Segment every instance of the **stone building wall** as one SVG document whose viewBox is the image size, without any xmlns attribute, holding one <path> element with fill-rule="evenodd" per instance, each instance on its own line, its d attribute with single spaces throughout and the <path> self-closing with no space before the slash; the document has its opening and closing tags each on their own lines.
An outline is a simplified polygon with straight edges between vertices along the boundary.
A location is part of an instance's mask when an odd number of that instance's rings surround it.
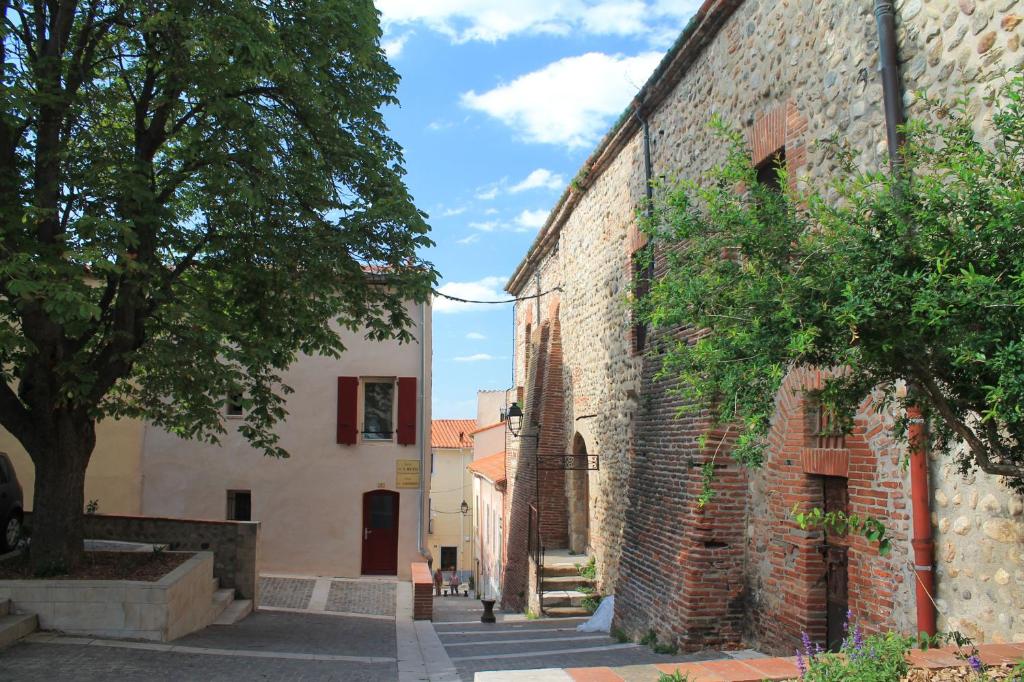
<svg viewBox="0 0 1024 682">
<path fill-rule="evenodd" d="M 821 474 L 798 470 L 787 455 L 786 437 L 802 448 L 808 435 L 801 403 L 792 404 L 793 430 L 771 450 L 767 470 L 747 474 L 725 458 L 730 442 L 728 430 L 710 436 L 711 448 L 700 449 L 697 438 L 708 430 L 706 412 L 678 420 L 671 382 L 658 378 L 660 346 L 691 335 L 685 328 L 651 336 L 645 357 L 632 353 L 628 300 L 632 251 L 641 245 L 634 216 L 643 199 L 643 141 L 639 129 L 621 141 L 622 122 L 604 144 L 618 144 L 610 161 L 598 150 L 554 214 L 570 206 L 553 239 L 536 244 L 510 292 L 520 295 L 535 293 L 534 273 L 540 273 L 543 290 L 560 285 L 565 452 L 577 433 L 601 456 L 601 472 L 590 475 L 591 535 L 605 592 L 617 593 L 616 625 L 637 638 L 654 631 L 659 640 L 689 649 L 751 641 L 784 650 L 803 629 L 821 635 L 823 602 L 814 593 L 823 570 L 808 552 L 821 536 L 796 533 L 769 493 L 788 476 L 794 493 L 808 504 L 815 501 Z M 882 168 L 889 163 L 872 0 L 723 0 L 705 3 L 667 68 L 682 64 L 667 86 L 657 74 L 643 91 L 658 95 L 654 106 L 639 98 L 633 104 L 649 123 L 652 165 L 655 179 L 694 178 L 722 160 L 724 150 L 707 125 L 715 113 L 748 136 L 756 163 L 784 148 L 794 185 L 824 188 L 839 164 L 820 141 L 835 135 L 856 145 L 863 168 Z M 982 476 L 966 484 L 936 461 L 936 540 L 941 563 L 936 594 L 944 625 L 960 625 L 992 639 L 1021 637 L 1024 552 L 1020 500 Z M 983 97 L 1006 68 L 1022 63 L 1022 6 L 1015 0 L 906 0 L 898 4 L 900 50 L 909 116 L 924 111 L 913 93 L 923 87 L 944 96 L 967 92 L 981 128 L 988 120 Z M 914 582 L 909 541 L 909 481 L 887 427 L 893 416 L 876 413 L 868 400 L 859 414 L 847 453 L 850 511 L 885 516 L 894 539 L 893 556 L 883 560 L 862 540 L 849 538 L 850 604 L 869 630 L 914 630 Z M 787 563 L 787 553 L 798 552 L 805 588 L 801 598 L 781 603 L 768 578 Z M 519 304 L 516 315 L 517 381 L 529 385 L 522 349 L 527 325 L 536 336 L 548 305 L 532 313 L 533 302 Z M 719 495 L 702 511 L 694 504 L 700 489 L 700 466 L 713 458 Z M 980 491 L 971 509 L 965 485 Z M 983 565 L 971 575 L 968 562 Z"/>
<path fill-rule="evenodd" d="M 615 593 L 627 496 L 623 495 L 628 477 L 628 455 L 637 403 L 641 358 L 631 350 L 631 308 L 628 298 L 631 281 L 631 260 L 637 213 L 645 189 L 640 141 L 634 139 L 591 184 L 560 231 L 559 250 L 564 277 L 560 316 L 565 372 L 565 395 L 563 421 L 567 426 L 564 452 L 571 452 L 576 433 L 584 440 L 588 454 L 599 456 L 599 470 L 588 472 L 589 543 L 598 568 L 599 589 L 603 595 Z"/>
<path fill-rule="evenodd" d="M 943 631 L 958 630 L 978 641 L 1024 641 L 1024 497 L 1008 490 L 998 478 L 978 471 L 964 478 L 948 458 L 934 455 L 931 459 L 932 515 L 935 535 L 938 626 Z"/>
</svg>

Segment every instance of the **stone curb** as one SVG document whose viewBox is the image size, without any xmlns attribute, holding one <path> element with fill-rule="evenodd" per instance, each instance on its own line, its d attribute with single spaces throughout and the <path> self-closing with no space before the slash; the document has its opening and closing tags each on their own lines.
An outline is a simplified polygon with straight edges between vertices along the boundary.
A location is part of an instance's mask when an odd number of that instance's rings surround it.
<svg viewBox="0 0 1024 682">
<path fill-rule="evenodd" d="M 798 672 L 794 658 L 764 658 L 756 659 L 657 664 L 624 668 L 595 667 L 587 668 L 572 668 L 563 670 L 564 676 L 558 676 L 551 670 L 545 671 L 550 679 L 573 680 L 577 682 L 654 682 L 663 674 L 672 674 L 677 671 L 691 682 L 761 682 L 765 680 L 790 680 L 798 677 Z M 914 650 L 908 657 L 914 668 L 936 669 L 967 666 L 966 661 L 956 656 L 957 648 L 942 648 L 925 651 Z M 990 644 L 977 646 L 982 663 L 992 666 L 1024 662 L 1024 643 L 1011 644 Z M 493 677 L 482 678 L 478 673 L 477 680 L 486 679 L 490 682 L 506 679 L 499 673 L 487 673 Z M 517 671 L 521 674 L 528 671 Z"/>
</svg>

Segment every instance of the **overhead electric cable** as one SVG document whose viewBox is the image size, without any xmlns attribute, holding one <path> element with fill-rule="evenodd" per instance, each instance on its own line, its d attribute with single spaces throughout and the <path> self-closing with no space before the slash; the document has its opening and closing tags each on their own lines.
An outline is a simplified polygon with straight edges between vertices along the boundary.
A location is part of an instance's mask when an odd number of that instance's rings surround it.
<svg viewBox="0 0 1024 682">
<path fill-rule="evenodd" d="M 457 302 L 471 304 L 505 304 L 536 299 L 548 294 L 555 292 L 562 292 L 562 288 L 559 286 L 540 293 L 526 296 L 512 298 L 504 300 L 493 300 L 489 301 L 464 299 L 446 294 L 432 288 L 432 294 Z"/>
</svg>

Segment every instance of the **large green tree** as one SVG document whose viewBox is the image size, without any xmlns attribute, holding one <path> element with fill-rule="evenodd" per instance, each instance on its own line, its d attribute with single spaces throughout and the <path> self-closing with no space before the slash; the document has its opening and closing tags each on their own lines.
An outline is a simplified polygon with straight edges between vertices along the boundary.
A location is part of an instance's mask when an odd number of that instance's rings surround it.
<svg viewBox="0 0 1024 682">
<path fill-rule="evenodd" d="M 368 330 L 369 338 L 411 340 L 407 300 L 425 301 L 436 274 L 416 253 L 429 244 L 427 224 L 404 187 L 401 149 L 389 136 L 380 109 L 393 103 L 398 78 L 379 48 L 379 18 L 371 0 L 212 1 L 0 0 L 3 9 L 0 165 L 0 421 L 28 450 L 36 469 L 31 560 L 38 571 L 76 563 L 82 550 L 83 477 L 95 444 L 95 424 L 102 418 L 140 417 L 186 437 L 216 440 L 227 395 L 242 394 L 246 408 L 242 434 L 270 455 L 283 455 L 271 427 L 284 416 L 281 371 L 301 353 L 337 355 L 345 350 L 331 325 Z"/>
<path fill-rule="evenodd" d="M 865 169 L 850 147 L 835 139 L 823 150 L 838 162 L 839 172 L 828 187 L 791 191 L 785 167 L 778 168 L 779 182 L 759 182 L 742 135 L 719 120 L 714 123 L 727 148 L 727 159 L 700 179 L 665 187 L 648 227 L 659 245 L 664 271 L 641 306 L 651 322 L 666 329 L 688 324 L 707 331 L 695 343 L 675 342 L 666 334 L 664 375 L 674 377 L 693 411 L 713 405 L 714 419 L 739 435 L 734 455 L 752 466 L 761 462 L 778 392 L 788 370 L 801 364 L 836 369 L 820 398 L 848 426 L 858 406 L 874 391 L 876 408 L 918 406 L 929 420 L 931 447 L 952 454 L 965 473 L 977 468 L 1000 476 L 1017 491 L 1024 491 L 1024 79 L 1016 76 L 1002 92 L 992 121 L 980 137 L 964 103 L 929 101 L 928 117 L 906 126 L 905 172 Z M 897 435 L 906 437 L 906 417 L 897 420 Z"/>
</svg>

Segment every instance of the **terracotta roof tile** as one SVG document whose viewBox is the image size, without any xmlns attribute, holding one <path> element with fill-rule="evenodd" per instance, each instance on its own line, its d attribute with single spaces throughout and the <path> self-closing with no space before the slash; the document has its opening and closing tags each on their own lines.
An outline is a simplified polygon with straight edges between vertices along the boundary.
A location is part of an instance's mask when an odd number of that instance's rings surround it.
<svg viewBox="0 0 1024 682">
<path fill-rule="evenodd" d="M 500 421 L 488 425 L 482 426 L 473 430 L 469 435 L 474 435 L 478 433 L 492 429 L 500 426 L 504 427 L 505 423 L 504 421 Z"/>
<path fill-rule="evenodd" d="M 437 448 L 472 448 L 472 442 L 468 435 L 476 428 L 476 421 L 472 419 L 439 419 L 432 421 L 431 432 L 431 446 Z"/>
<path fill-rule="evenodd" d="M 505 460 L 506 452 L 501 452 L 474 461 L 467 467 L 470 471 L 486 478 L 494 483 L 499 484 L 506 482 Z"/>
</svg>

